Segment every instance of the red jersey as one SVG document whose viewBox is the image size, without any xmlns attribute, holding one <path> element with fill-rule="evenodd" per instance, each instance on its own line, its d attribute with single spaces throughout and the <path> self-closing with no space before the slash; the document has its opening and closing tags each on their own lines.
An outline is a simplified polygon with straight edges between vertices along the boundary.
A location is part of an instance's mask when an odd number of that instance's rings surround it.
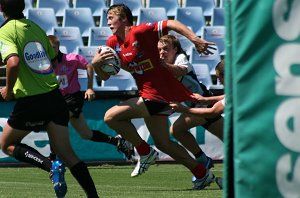
<svg viewBox="0 0 300 198">
<path fill-rule="evenodd" d="M 165 68 L 161 65 L 157 45 L 159 38 L 169 32 L 166 27 L 167 23 L 167 20 L 153 23 L 147 23 L 136 26 L 132 26 L 129 33 L 123 42 L 115 35 L 111 36 L 107 41 L 107 45 L 113 48 L 118 54 L 122 62 L 132 74 L 135 79 L 141 97 L 151 100 L 169 102 L 173 101 L 176 102 L 180 102 L 188 100 L 193 100 L 191 97 L 191 92 L 181 83 Z"/>
</svg>

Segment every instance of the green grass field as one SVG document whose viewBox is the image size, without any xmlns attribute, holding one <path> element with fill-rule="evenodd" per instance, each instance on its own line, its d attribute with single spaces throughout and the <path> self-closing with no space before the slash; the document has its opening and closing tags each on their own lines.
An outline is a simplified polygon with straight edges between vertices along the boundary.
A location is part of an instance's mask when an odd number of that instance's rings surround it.
<svg viewBox="0 0 300 198">
<path fill-rule="evenodd" d="M 136 178 L 131 178 L 130 174 L 135 165 L 117 166 L 112 165 L 90 166 L 88 167 L 93 178 L 100 197 L 109 198 L 178 198 L 189 198 L 193 197 L 210 198 L 222 198 L 222 192 L 215 183 L 201 191 L 192 190 L 191 178 L 192 174 L 184 166 L 175 164 L 161 164 L 151 166 L 145 174 Z M 0 168 L 0 197 L 3 198 L 45 198 L 56 197 L 47 173 L 37 168 Z M 68 191 L 66 198 L 86 197 L 82 189 L 72 176 L 69 170 L 66 171 L 66 180 L 68 187 Z M 222 164 L 215 164 L 215 166 L 212 170 L 216 176 L 222 176 L 223 172 L 223 168 Z"/>
</svg>

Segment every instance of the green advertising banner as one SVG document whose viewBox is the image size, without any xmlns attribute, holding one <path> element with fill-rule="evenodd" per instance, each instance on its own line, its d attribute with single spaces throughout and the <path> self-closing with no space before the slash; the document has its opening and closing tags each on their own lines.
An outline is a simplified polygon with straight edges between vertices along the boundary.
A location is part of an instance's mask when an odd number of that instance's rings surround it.
<svg viewBox="0 0 300 198">
<path fill-rule="evenodd" d="M 226 107 L 225 136 L 226 147 L 225 168 L 225 187 L 224 196 L 230 198 L 278 198 L 282 197 L 291 198 L 300 198 L 300 192 L 300 87 L 300 0 L 271 0 L 261 1 L 229 0 L 225 2 L 226 12 L 226 45 L 225 78 Z"/>
</svg>

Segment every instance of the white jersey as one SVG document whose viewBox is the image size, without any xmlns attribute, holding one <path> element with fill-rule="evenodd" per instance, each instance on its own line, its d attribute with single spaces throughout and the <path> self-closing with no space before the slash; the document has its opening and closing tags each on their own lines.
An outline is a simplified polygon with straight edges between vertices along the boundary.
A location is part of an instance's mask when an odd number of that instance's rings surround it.
<svg viewBox="0 0 300 198">
<path fill-rule="evenodd" d="M 179 79 L 178 80 L 182 82 L 191 92 L 200 94 L 201 95 L 207 96 L 207 92 L 208 92 L 207 88 L 201 83 L 198 80 L 193 67 L 191 63 L 188 61 L 187 57 L 183 54 L 177 54 L 174 63 L 174 65 L 178 65 L 183 66 L 187 68 L 187 74 L 184 76 L 179 77 Z"/>
</svg>

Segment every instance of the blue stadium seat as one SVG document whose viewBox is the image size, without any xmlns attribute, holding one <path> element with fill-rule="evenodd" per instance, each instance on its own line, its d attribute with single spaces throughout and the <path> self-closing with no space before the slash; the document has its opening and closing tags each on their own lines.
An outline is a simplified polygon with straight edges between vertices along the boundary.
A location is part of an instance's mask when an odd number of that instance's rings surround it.
<svg viewBox="0 0 300 198">
<path fill-rule="evenodd" d="M 200 55 L 195 48 L 194 46 L 191 51 L 190 58 L 189 60 L 191 64 L 207 64 L 209 69 L 210 74 L 215 74 L 215 68 L 217 64 L 221 61 L 221 58 L 217 47 L 216 46 L 217 50 L 216 50 L 211 51 L 215 54 L 206 55 L 202 54 Z"/>
<path fill-rule="evenodd" d="M 37 8 L 53 8 L 55 12 L 56 17 L 63 17 L 64 13 L 64 9 L 70 8 L 67 0 L 37 0 L 36 5 Z"/>
<path fill-rule="evenodd" d="M 100 22 L 99 26 L 102 27 L 108 27 L 107 22 L 107 12 L 108 8 L 106 9 L 102 9 L 101 15 L 100 18 Z"/>
<path fill-rule="evenodd" d="M 131 90 L 137 90 L 137 87 L 134 79 L 130 73 L 122 69 L 121 69 L 117 75 L 112 75 L 108 80 L 104 81 L 102 81 L 102 87 L 106 90 L 113 90 L 111 91 L 118 90 L 128 91 Z"/>
<path fill-rule="evenodd" d="M 194 33 L 195 32 L 198 36 L 202 35 L 202 29 L 205 25 L 205 19 L 203 13 L 203 11 L 201 7 L 187 7 L 183 8 L 178 8 L 176 13 L 175 18 L 176 19 L 181 22 L 187 26 L 190 26 Z"/>
<path fill-rule="evenodd" d="M 148 3 L 148 8 L 160 7 L 165 8 L 167 16 L 170 18 L 174 18 L 176 13 L 176 9 L 179 7 L 178 0 L 149 0 Z"/>
<path fill-rule="evenodd" d="M 93 27 L 95 28 L 90 28 L 88 40 L 88 46 L 95 46 L 106 45 L 106 43 L 109 37 L 112 36 L 112 32 L 110 28 L 108 27 Z"/>
<path fill-rule="evenodd" d="M 223 8 L 214 8 L 211 20 L 211 25 L 214 26 L 218 26 L 222 25 L 221 26 L 225 25 L 225 12 L 224 14 L 225 9 Z"/>
<path fill-rule="evenodd" d="M 225 51 L 225 26 L 207 26 L 203 28 L 203 33 L 202 38 L 208 41 L 216 43 L 216 44 L 218 47 L 220 54 L 223 54 Z"/>
<path fill-rule="evenodd" d="M 83 46 L 84 46 L 80 31 L 80 29 L 79 28 L 74 26 L 75 27 L 57 27 L 53 28 L 53 34 L 59 38 L 60 42 L 60 44 L 66 47 L 68 52 L 70 53 L 72 52 L 76 52 L 76 47 Z"/>
<path fill-rule="evenodd" d="M 32 9 L 28 9 L 27 15 L 27 19 L 29 19 L 33 21 L 39 25 L 46 33 L 48 35 L 52 35 L 53 33 L 53 27 L 58 27 L 58 26 L 55 14 L 53 9 L 51 8 L 30 8 Z"/>
<path fill-rule="evenodd" d="M 141 0 L 111 0 L 111 4 L 109 5 L 112 5 L 122 3 L 128 6 L 132 12 L 133 17 L 134 16 L 138 16 L 139 13 L 139 9 L 142 8 L 143 8 L 143 6 L 141 2 Z"/>
<path fill-rule="evenodd" d="M 98 48 L 97 46 L 79 46 L 81 47 L 77 47 L 76 52 L 74 53 L 79 54 L 81 55 L 87 59 L 89 63 L 91 63 L 94 56 Z"/>
<path fill-rule="evenodd" d="M 74 8 L 79 8 L 86 7 L 90 8 L 94 17 L 98 17 L 101 16 L 102 10 L 103 8 L 107 8 L 105 1 L 106 0 L 75 0 L 73 1 L 74 5 Z"/>
<path fill-rule="evenodd" d="M 198 80 L 208 87 L 212 85 L 213 84 L 212 81 L 211 75 L 209 70 L 209 66 L 206 64 L 195 64 L 197 63 L 193 64 L 193 68 L 197 77 Z"/>
<path fill-rule="evenodd" d="M 25 3 L 25 7 L 23 11 L 24 16 L 27 17 L 28 13 L 28 9 L 34 8 L 33 7 L 32 0 L 26 0 L 24 1 Z"/>
<path fill-rule="evenodd" d="M 201 7 L 203 11 L 203 15 L 206 17 L 211 17 L 213 12 L 213 8 L 215 8 L 215 1 L 213 0 L 185 0 L 183 6 L 184 7 Z"/>
<path fill-rule="evenodd" d="M 161 8 L 156 7 L 158 8 L 141 8 L 139 11 L 139 13 L 137 19 L 137 25 L 148 22 L 154 22 L 168 19 L 165 9 L 160 7 Z"/>
<path fill-rule="evenodd" d="M 59 49 L 62 53 L 67 54 L 68 52 L 66 46 L 62 45 L 61 46 L 60 44 Z"/>
<path fill-rule="evenodd" d="M 170 35 L 174 35 L 179 41 L 183 50 L 188 54 L 190 54 L 190 51 L 191 49 L 194 45 L 191 41 L 184 36 L 172 30 L 170 31 L 169 32 Z"/>
<path fill-rule="evenodd" d="M 70 9 L 65 9 L 65 10 L 63 18 L 63 27 L 74 26 L 75 26 L 79 27 L 81 34 L 82 37 L 88 37 L 89 33 L 89 28 L 95 27 L 95 25 L 91 10 L 90 8 L 68 8 Z"/>
</svg>

